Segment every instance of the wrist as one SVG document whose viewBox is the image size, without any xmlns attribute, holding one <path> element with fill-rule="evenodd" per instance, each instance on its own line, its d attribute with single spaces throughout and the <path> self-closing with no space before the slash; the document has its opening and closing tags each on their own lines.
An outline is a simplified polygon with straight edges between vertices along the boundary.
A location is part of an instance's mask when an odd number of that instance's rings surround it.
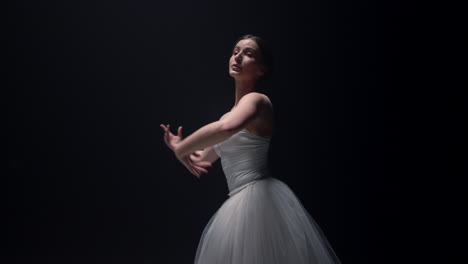
<svg viewBox="0 0 468 264">
<path fill-rule="evenodd" d="M 173 149 L 174 153 L 177 158 L 180 158 L 182 153 L 181 154 L 180 144 L 175 144 Z"/>
</svg>

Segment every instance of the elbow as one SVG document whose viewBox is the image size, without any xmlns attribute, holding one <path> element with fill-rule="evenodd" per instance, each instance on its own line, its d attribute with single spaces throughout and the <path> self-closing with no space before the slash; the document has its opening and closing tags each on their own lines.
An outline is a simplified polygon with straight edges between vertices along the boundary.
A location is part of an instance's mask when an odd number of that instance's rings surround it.
<svg viewBox="0 0 468 264">
<path fill-rule="evenodd" d="M 231 136 L 239 131 L 243 128 L 242 124 L 238 124 L 230 122 L 222 122 L 220 123 L 219 132 L 228 137 Z"/>
</svg>

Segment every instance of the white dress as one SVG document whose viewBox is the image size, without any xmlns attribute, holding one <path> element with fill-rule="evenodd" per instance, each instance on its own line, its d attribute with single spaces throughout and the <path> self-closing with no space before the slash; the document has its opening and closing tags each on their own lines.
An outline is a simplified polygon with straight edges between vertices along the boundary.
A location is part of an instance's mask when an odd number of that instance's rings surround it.
<svg viewBox="0 0 468 264">
<path fill-rule="evenodd" d="M 210 220 L 204 230 L 198 246 L 195 260 L 195 264 L 305 264 L 340 263 L 333 250 L 317 225 L 288 186 L 279 180 L 274 178 L 269 174 L 267 166 L 268 151 L 270 140 L 253 134 L 245 129 L 213 147 L 220 158 L 230 192 L 229 197 Z"/>
</svg>

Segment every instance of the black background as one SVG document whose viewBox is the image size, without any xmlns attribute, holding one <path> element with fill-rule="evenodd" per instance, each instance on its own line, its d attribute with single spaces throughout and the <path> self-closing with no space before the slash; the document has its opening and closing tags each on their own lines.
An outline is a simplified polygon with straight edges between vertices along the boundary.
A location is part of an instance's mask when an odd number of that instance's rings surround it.
<svg viewBox="0 0 468 264">
<path fill-rule="evenodd" d="M 321 227 L 343 263 L 416 263 L 425 258 L 436 261 L 454 259 L 461 248 L 451 237 L 460 235 L 456 226 L 461 223 L 462 197 L 465 155 L 458 151 L 467 140 L 462 131 L 466 116 L 463 111 L 466 101 L 458 77 L 467 70 L 464 61 L 461 8 L 450 4 L 356 1 L 275 2 L 269 1 L 204 1 L 16 1 L 8 6 L 6 43 L 7 88 L 3 98 L 7 104 L 7 144 L 8 164 L 4 205 L 5 235 L 4 256 L 14 263 L 192 263 L 203 228 L 227 197 L 228 190 L 219 162 L 200 180 L 189 174 L 163 143 L 159 124 L 183 125 L 185 135 L 218 118 L 232 107 L 234 100 L 234 84 L 227 71 L 228 59 L 235 40 L 245 33 L 258 34 L 271 42 L 275 57 L 275 74 L 266 91 L 273 103 L 276 117 L 276 129 L 270 153 L 274 175 L 288 184 Z"/>
</svg>

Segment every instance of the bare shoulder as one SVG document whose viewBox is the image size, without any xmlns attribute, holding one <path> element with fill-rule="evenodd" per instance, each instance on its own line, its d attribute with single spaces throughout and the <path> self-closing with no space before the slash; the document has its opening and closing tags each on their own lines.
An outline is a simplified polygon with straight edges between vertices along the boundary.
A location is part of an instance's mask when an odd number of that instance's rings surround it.
<svg viewBox="0 0 468 264">
<path fill-rule="evenodd" d="M 256 92 L 251 92 L 243 97 L 241 100 L 244 100 L 262 104 L 271 105 L 271 101 L 268 96 L 267 96 L 264 94 Z"/>
<path fill-rule="evenodd" d="M 222 120 L 228 116 L 235 108 L 240 109 L 246 109 L 246 107 L 250 107 L 253 106 L 258 110 L 262 111 L 266 109 L 272 109 L 272 105 L 270 100 L 269 97 L 263 94 L 255 92 L 251 92 L 243 96 L 240 100 L 238 104 L 239 108 L 235 107 L 228 112 L 223 115 L 219 120 Z"/>
</svg>

